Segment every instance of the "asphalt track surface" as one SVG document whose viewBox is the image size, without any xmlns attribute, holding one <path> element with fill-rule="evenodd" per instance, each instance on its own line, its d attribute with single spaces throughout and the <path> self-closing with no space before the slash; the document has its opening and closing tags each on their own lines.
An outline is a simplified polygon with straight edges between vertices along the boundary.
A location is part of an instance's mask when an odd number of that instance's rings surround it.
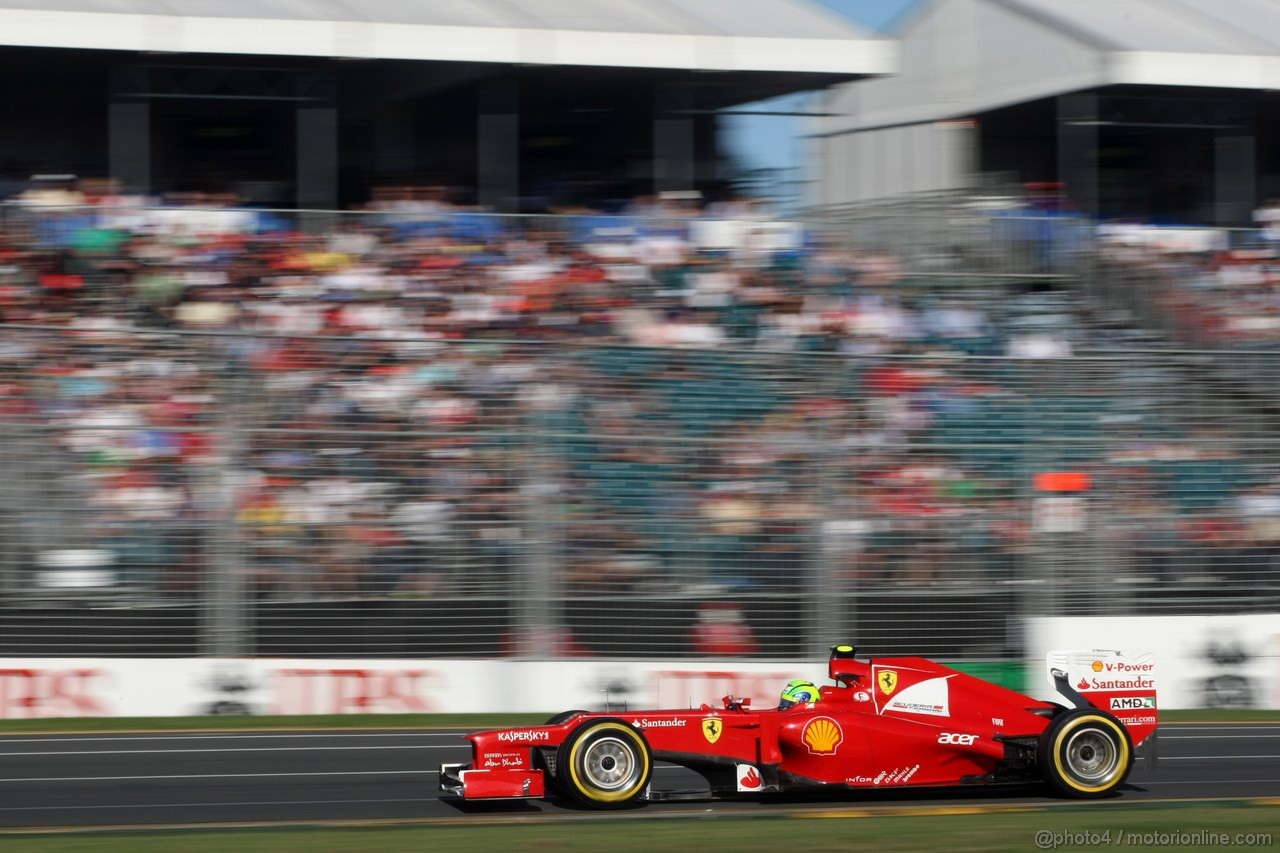
<svg viewBox="0 0 1280 853">
<path fill-rule="evenodd" d="M 538 819 L 583 814 L 565 805 L 537 800 L 460 804 L 438 795 L 438 766 L 444 762 L 466 762 L 470 755 L 459 731 L 405 730 L 17 735 L 0 737 L 0 828 L 49 828 L 276 822 L 466 820 L 507 816 Z M 1171 725 L 1161 728 L 1156 766 L 1141 757 L 1116 802 L 1221 798 L 1280 798 L 1280 723 L 1273 724 Z M 839 797 L 792 797 L 762 801 L 656 802 L 626 814 L 638 818 L 694 810 L 700 813 L 846 807 L 1054 804 L 1038 787 L 846 792 Z M 697 789 L 702 778 L 682 768 L 658 765 L 652 785 L 656 789 Z"/>
</svg>

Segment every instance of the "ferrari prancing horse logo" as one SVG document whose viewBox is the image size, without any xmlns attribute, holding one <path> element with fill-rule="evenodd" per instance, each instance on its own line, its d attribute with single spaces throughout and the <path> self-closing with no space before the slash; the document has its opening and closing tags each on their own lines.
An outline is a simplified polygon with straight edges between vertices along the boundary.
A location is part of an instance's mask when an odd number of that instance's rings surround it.
<svg viewBox="0 0 1280 853">
<path fill-rule="evenodd" d="M 702 731 L 707 741 L 712 744 L 716 743 L 721 735 L 723 726 L 722 721 L 718 718 L 709 718 L 702 721 Z"/>
<path fill-rule="evenodd" d="M 885 695 L 892 694 L 896 688 L 898 681 L 898 675 L 896 671 L 886 671 L 879 672 L 877 679 L 879 685 Z"/>
</svg>

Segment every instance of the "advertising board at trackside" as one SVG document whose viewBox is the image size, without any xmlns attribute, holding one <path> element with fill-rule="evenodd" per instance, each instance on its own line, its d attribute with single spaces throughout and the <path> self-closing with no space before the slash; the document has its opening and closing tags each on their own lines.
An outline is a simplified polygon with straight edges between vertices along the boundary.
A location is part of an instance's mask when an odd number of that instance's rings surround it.
<svg viewBox="0 0 1280 853">
<path fill-rule="evenodd" d="M 718 703 L 724 695 L 751 698 L 766 705 L 776 701 L 781 685 L 798 676 L 821 681 L 827 663 L 823 660 L 754 662 L 741 659 L 629 661 L 579 659 L 557 662 L 503 660 L 141 659 L 0 658 L 0 718 L 131 716 L 182 716 L 216 714 L 301 714 L 543 712 L 577 708 L 676 708 Z M 1020 689 L 1023 681 L 1021 661 L 956 664 L 980 677 Z"/>
<path fill-rule="evenodd" d="M 0 718 L 135 716 L 182 716 L 212 714 L 302 714 L 543 712 L 571 709 L 687 707 L 716 702 L 728 694 L 774 703 L 783 684 L 799 675 L 821 680 L 826 661 L 634 661 L 580 660 L 545 662 L 496 659 L 468 660 L 104 659 L 0 658 Z"/>
<path fill-rule="evenodd" d="M 749 661 L 744 659 L 623 661 L 579 658 L 566 661 L 478 660 L 0 658 L 0 718 L 212 715 L 216 714 L 541 713 L 570 709 L 679 708 L 719 702 L 724 695 L 752 698 L 754 706 L 770 706 L 786 682 L 799 676 L 823 682 L 826 660 Z M 1270 628 L 1233 618 L 1234 633 L 1218 640 L 1210 659 L 1199 645 L 1178 656 L 1179 644 L 1195 635 L 1190 624 L 1168 627 L 1169 642 L 1152 646 L 1160 663 L 1160 708 L 1199 707 L 1210 699 L 1220 704 L 1277 708 L 1277 645 Z M 960 664 L 956 667 L 1016 689 L 1042 693 L 1044 656 L 1027 669 L 1024 689 L 1021 663 Z M 1054 642 L 1056 648 L 1103 647 L 1108 635 L 1046 624 L 1031 626 L 1033 642 Z M 1120 644 L 1138 637 L 1110 635 L 1110 642 Z"/>
</svg>

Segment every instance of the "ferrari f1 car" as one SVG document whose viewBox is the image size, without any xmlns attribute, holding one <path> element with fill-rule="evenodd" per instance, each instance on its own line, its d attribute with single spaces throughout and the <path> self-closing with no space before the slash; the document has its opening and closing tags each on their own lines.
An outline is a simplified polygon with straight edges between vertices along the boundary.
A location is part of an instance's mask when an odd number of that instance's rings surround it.
<svg viewBox="0 0 1280 853">
<path fill-rule="evenodd" d="M 749 700 L 725 696 L 720 707 L 619 713 L 565 711 L 541 726 L 479 732 L 466 736 L 472 746 L 472 762 L 440 767 L 441 792 L 464 800 L 563 797 L 587 807 L 609 809 L 665 797 L 649 787 L 656 760 L 682 765 L 704 775 L 714 797 L 800 791 L 1000 784 L 1043 781 L 1056 794 L 1080 799 L 1107 796 L 1123 783 L 1133 764 L 1135 748 L 1155 732 L 1157 721 L 1154 667 L 1150 655 L 1135 658 L 1104 651 L 1050 653 L 1047 664 L 1055 701 L 1040 701 L 920 657 L 856 660 L 854 647 L 843 645 L 832 648 L 828 673 L 835 685 L 821 687 L 818 701 L 781 709 L 751 709 Z"/>
</svg>

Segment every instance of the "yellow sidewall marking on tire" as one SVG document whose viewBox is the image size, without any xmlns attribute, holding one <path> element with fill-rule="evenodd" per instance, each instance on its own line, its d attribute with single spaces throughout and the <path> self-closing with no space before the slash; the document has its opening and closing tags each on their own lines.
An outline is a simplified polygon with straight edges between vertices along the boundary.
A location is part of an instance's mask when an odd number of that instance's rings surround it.
<svg viewBox="0 0 1280 853">
<path fill-rule="evenodd" d="M 617 802 L 630 798 L 639 786 L 632 786 L 618 791 L 605 793 L 584 785 L 578 773 L 578 757 L 583 745 L 591 735 L 605 731 L 615 731 L 625 734 L 626 738 L 632 743 L 642 768 L 637 777 L 637 782 L 642 783 L 649 775 L 649 754 L 642 741 L 635 731 L 626 725 L 615 723 L 600 723 L 592 726 L 576 739 L 569 756 L 569 773 L 576 790 L 591 800 L 604 803 Z"/>
<path fill-rule="evenodd" d="M 1098 793 L 1114 786 L 1114 779 L 1099 786 L 1089 786 L 1078 783 L 1064 768 L 1062 758 L 1064 739 L 1071 732 L 1082 725 L 1093 723 L 1104 725 L 1115 732 L 1118 746 L 1117 774 L 1116 778 L 1123 776 L 1123 772 L 1130 762 L 1130 747 L 1124 732 L 1117 724 L 1103 716 L 1085 715 L 1069 722 L 1056 733 L 1053 746 L 1053 758 L 1059 779 L 1072 788 L 1083 793 Z"/>
</svg>

